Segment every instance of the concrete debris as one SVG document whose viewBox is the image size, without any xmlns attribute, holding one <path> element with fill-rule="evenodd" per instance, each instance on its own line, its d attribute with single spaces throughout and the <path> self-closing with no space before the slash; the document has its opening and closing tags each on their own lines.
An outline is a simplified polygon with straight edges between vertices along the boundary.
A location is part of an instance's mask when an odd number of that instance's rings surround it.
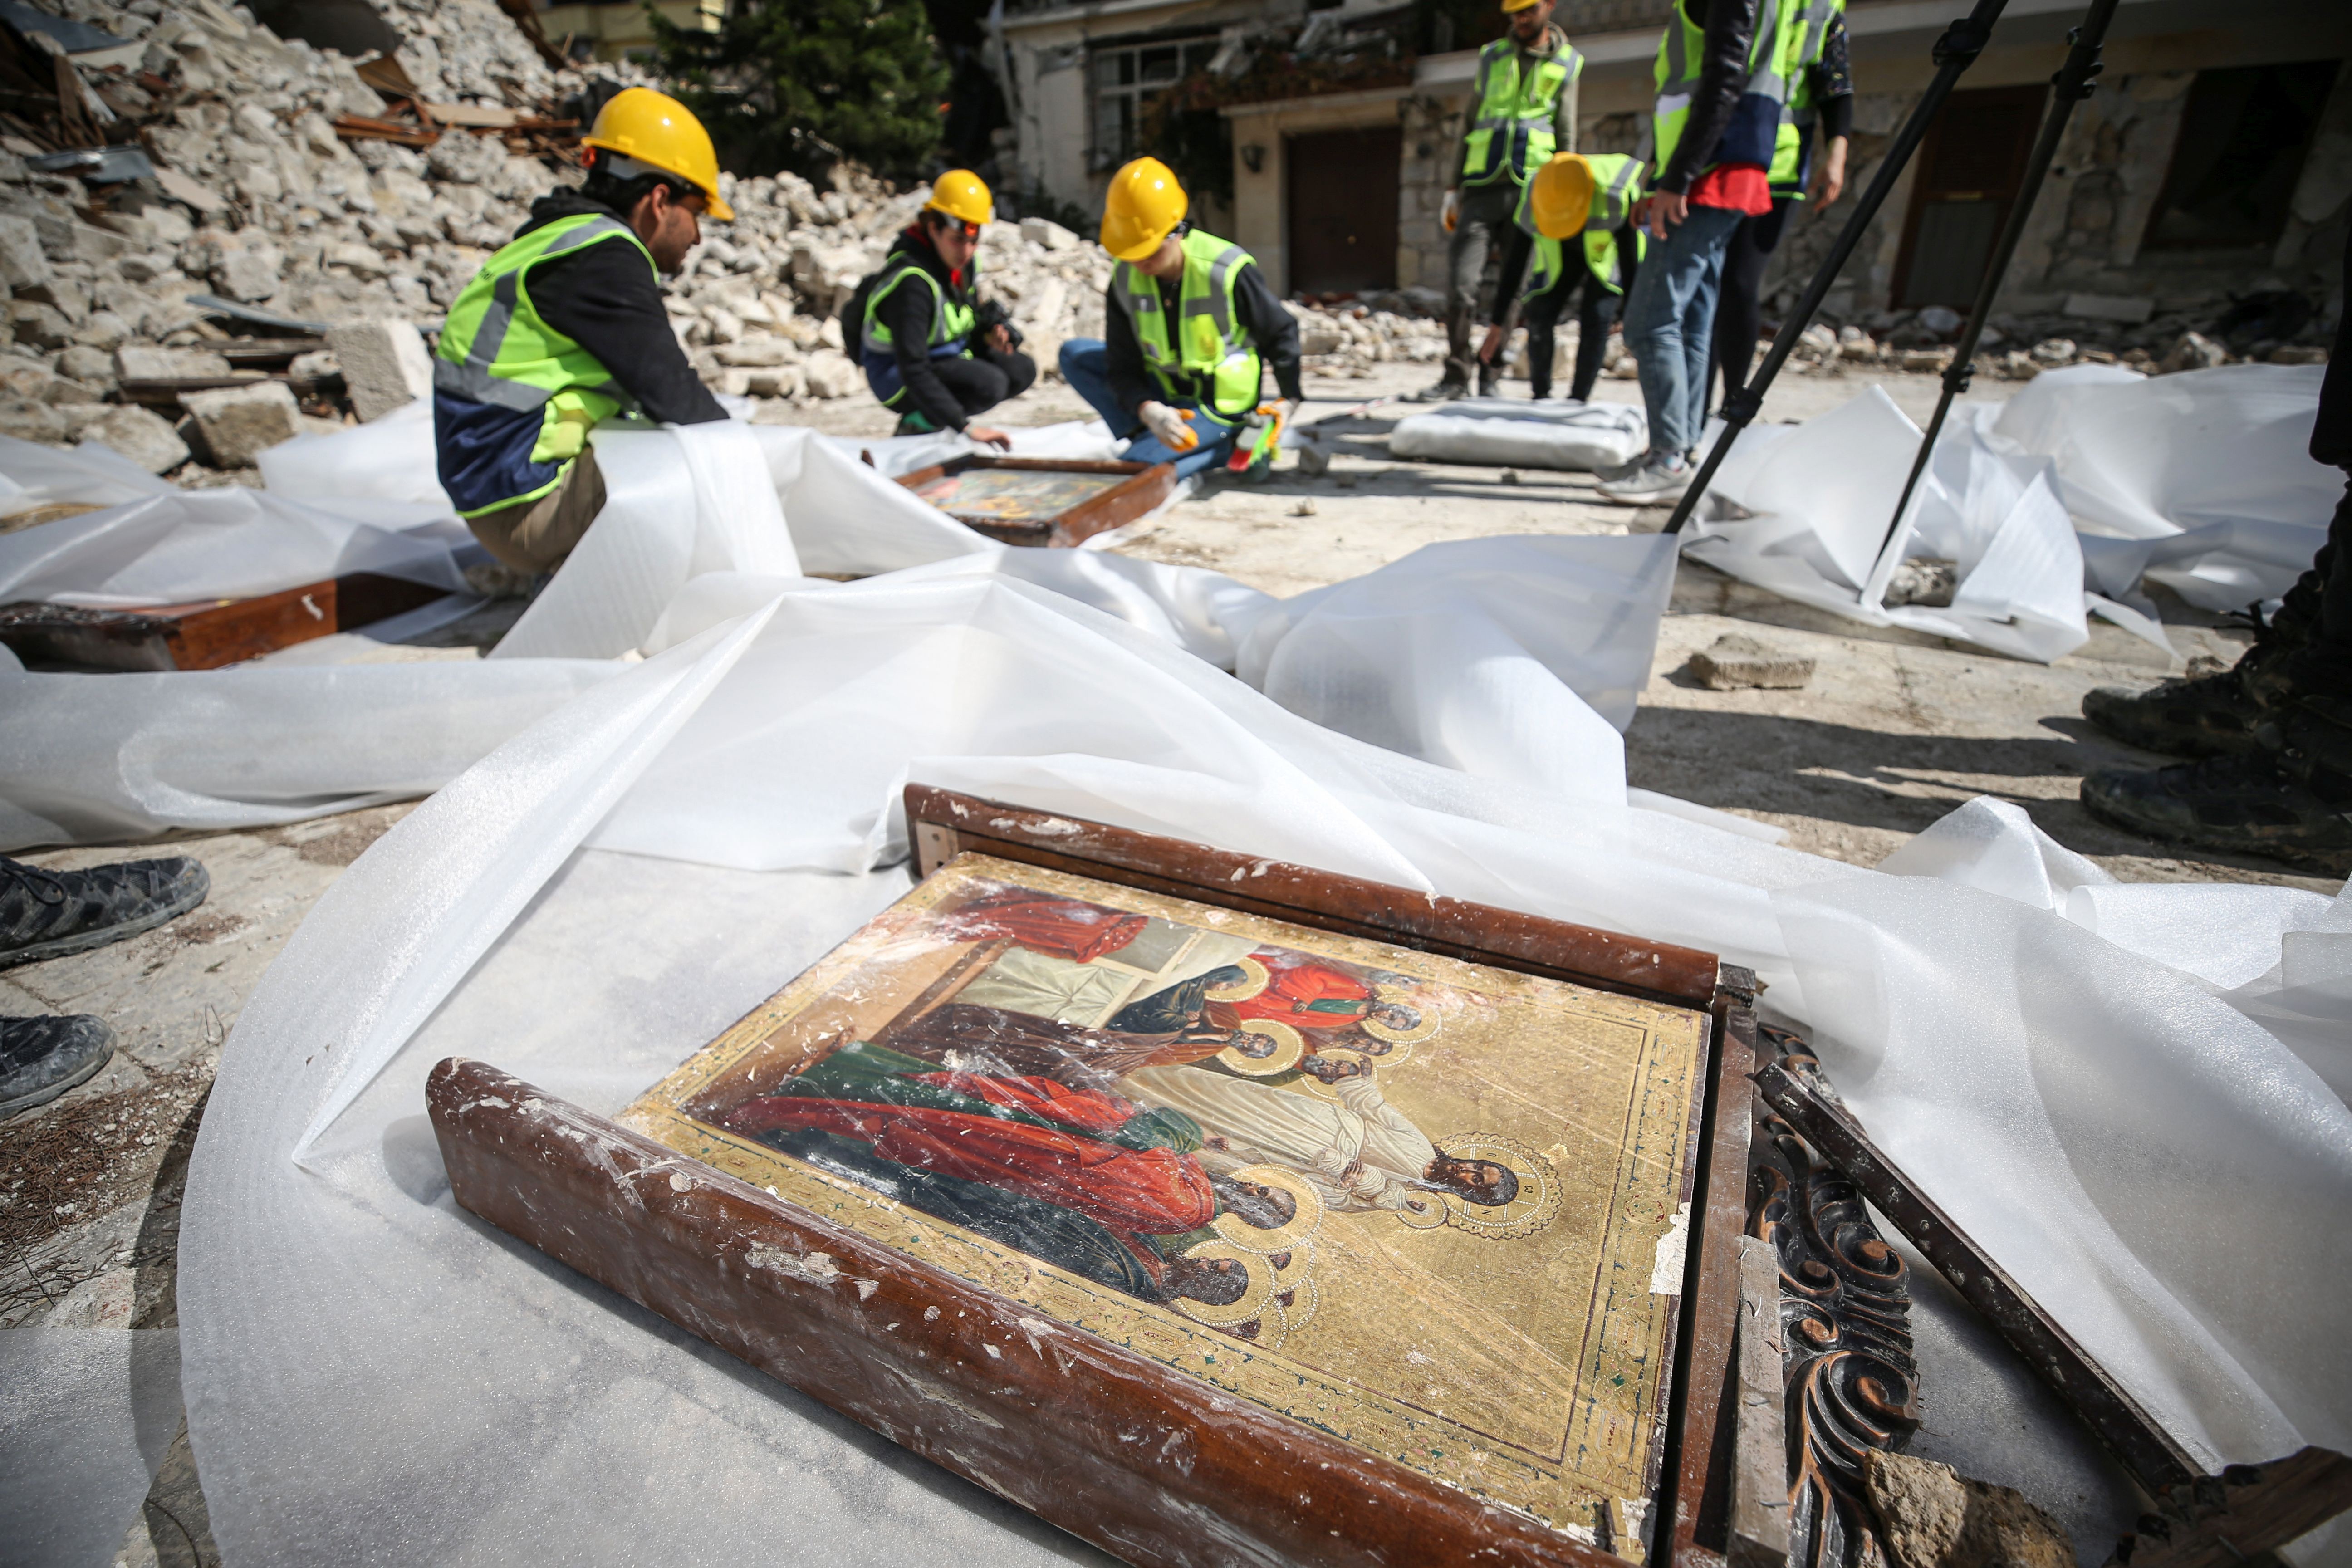
<svg viewBox="0 0 2352 1568">
<path fill-rule="evenodd" d="M 1383 292 L 1363 301 L 1350 300 L 1328 303 L 1291 303 L 1290 308 L 1299 322 L 1304 367 L 1327 375 L 1369 378 L 1374 364 L 1397 362 L 1438 363 L 1446 355 L 1445 327 L 1438 316 L 1444 299 L 1432 290 L 1415 289 Z M 1525 377 L 1524 345 L 1513 348 L 1513 373 Z M 1572 353 L 1573 329 L 1564 332 L 1565 353 Z"/>
<path fill-rule="evenodd" d="M 2161 368 L 2167 373 L 2212 368 L 2227 363 L 2229 360 L 2227 349 L 2200 332 L 2190 331 L 2182 334 L 2161 362 Z"/>
<path fill-rule="evenodd" d="M 252 385 L 187 394 L 181 399 L 209 465 L 223 470 L 250 467 L 260 452 L 300 433 L 299 410 L 291 390 L 284 383 L 270 381 Z"/>
<path fill-rule="evenodd" d="M 343 378 L 354 415 L 362 422 L 369 422 L 430 394 L 433 379 L 432 358 L 418 330 L 408 321 L 386 319 L 335 327 L 327 333 L 328 351 Z M 315 376 L 324 366 L 310 367 Z"/>
<path fill-rule="evenodd" d="M 1706 648 L 1692 655 L 1687 662 L 1687 673 L 1700 685 L 1710 689 L 1797 689 L 1807 686 L 1815 671 L 1814 658 L 1776 648 L 1752 637 L 1738 634 L 1726 634 Z"/>
<path fill-rule="evenodd" d="M 1912 605 L 1932 607 L 1948 607 L 1952 604 L 1959 578 L 1956 561 L 1911 557 L 1898 563 L 1892 573 L 1884 600 L 1887 606 Z"/>
<path fill-rule="evenodd" d="M 1882 1524 L 1884 1543 L 1896 1568 L 2074 1568 L 2074 1550 L 2063 1527 L 2014 1489 L 1962 1478 L 1948 1466 L 1904 1455 L 1865 1450 L 1864 1468 L 1866 1494 Z"/>
<path fill-rule="evenodd" d="M 145 407 L 133 405 L 99 405 L 100 413 L 74 433 L 77 439 L 99 442 L 151 472 L 161 475 L 178 468 L 191 458 L 190 448 L 170 423 Z"/>
</svg>

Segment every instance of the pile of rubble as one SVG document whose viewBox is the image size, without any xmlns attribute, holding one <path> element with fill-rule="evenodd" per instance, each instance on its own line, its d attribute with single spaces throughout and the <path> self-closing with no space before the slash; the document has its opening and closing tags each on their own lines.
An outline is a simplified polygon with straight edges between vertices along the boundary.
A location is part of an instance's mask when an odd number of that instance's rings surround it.
<svg viewBox="0 0 2352 1568">
<path fill-rule="evenodd" d="M 1434 363 L 1446 357 L 1444 324 L 1435 317 L 1444 300 L 1432 291 L 1417 289 L 1407 292 L 1381 295 L 1367 302 L 1293 304 L 1300 326 L 1302 360 L 1305 369 L 1328 375 L 1359 378 L 1370 376 L 1376 363 L 1402 362 Z"/>
<path fill-rule="evenodd" d="M 2256 296 L 2261 302 L 2250 312 L 2242 300 L 2225 312 L 2176 310 L 2158 313 L 2147 300 L 2077 300 L 2077 311 L 2021 316 L 1996 312 L 1989 319 L 1976 361 L 1978 374 L 2028 381 L 2042 371 L 2084 363 L 2117 364 L 2152 375 L 2243 363 L 2308 364 L 2326 362 L 2319 324 L 2309 310 L 2284 310 L 2278 300 Z M 1790 364 L 1797 372 L 1835 373 L 1852 365 L 1939 374 L 1950 365 L 1964 319 L 1950 308 L 1932 306 L 1913 312 L 1880 313 L 1852 323 L 1815 322 L 1802 335 Z"/>
</svg>

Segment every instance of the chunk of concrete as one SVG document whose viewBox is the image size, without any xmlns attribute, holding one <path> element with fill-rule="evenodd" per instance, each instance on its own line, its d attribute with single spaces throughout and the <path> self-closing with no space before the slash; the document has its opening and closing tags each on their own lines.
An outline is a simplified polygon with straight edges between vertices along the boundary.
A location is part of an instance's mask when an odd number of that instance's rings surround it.
<svg viewBox="0 0 2352 1568">
<path fill-rule="evenodd" d="M 224 248 L 211 276 L 217 289 L 233 300 L 247 303 L 267 299 L 278 291 L 284 264 L 283 255 L 272 245 Z"/>
<path fill-rule="evenodd" d="M 0 216 L 0 285 L 10 290 L 48 282 L 51 275 L 49 263 L 40 243 L 38 230 L 31 219 L 16 216 Z"/>
<path fill-rule="evenodd" d="M 1065 251 L 1077 248 L 1081 243 L 1077 236 L 1066 228 L 1048 219 L 1036 216 L 1022 218 L 1019 227 L 1024 240 L 1051 251 Z"/>
<path fill-rule="evenodd" d="M 1711 689 L 1793 689 L 1806 687 L 1814 673 L 1816 661 L 1811 658 L 1769 647 L 1754 638 L 1738 634 L 1727 634 L 1707 648 L 1690 656 L 1688 672 L 1703 686 Z"/>
<path fill-rule="evenodd" d="M 220 354 L 207 351 L 126 345 L 117 348 L 112 357 L 116 378 L 128 381 L 169 380 L 226 377 L 233 373 L 228 361 Z"/>
<path fill-rule="evenodd" d="M 863 377 L 857 366 L 836 349 L 818 351 L 807 360 L 804 366 L 806 395 L 824 399 L 837 399 L 851 396 L 863 387 Z"/>
<path fill-rule="evenodd" d="M 404 320 L 389 318 L 331 328 L 327 334 L 328 346 L 341 366 L 352 409 L 362 422 L 372 421 L 430 394 L 433 383 L 433 361 L 415 325 Z"/>
<path fill-rule="evenodd" d="M 189 394 L 181 398 L 194 423 L 202 452 L 213 467 L 226 469 L 251 467 L 259 452 L 290 438 L 299 431 L 299 411 L 292 392 L 283 384 L 273 381 L 248 386 Z"/>
<path fill-rule="evenodd" d="M 2183 334 L 2165 355 L 2158 367 L 2160 374 L 2221 367 L 2229 362 L 2228 351 L 2224 346 L 2200 333 L 2190 331 Z"/>
<path fill-rule="evenodd" d="M 2072 1568 L 2076 1560 L 2072 1542 L 2061 1526 L 2016 1490 L 1963 1478 L 1948 1466 L 1906 1455 L 1864 1450 L 1864 1490 L 1883 1526 L 1883 1542 L 1897 1568 Z"/>
<path fill-rule="evenodd" d="M 21 300 L 12 302 L 9 308 L 13 337 L 16 342 L 52 351 L 68 346 L 71 340 L 72 325 L 62 311 L 53 305 Z"/>
<path fill-rule="evenodd" d="M 715 352 L 719 363 L 728 366 L 748 368 L 774 368 L 797 362 L 801 356 L 798 348 L 787 339 L 772 335 L 759 335 L 720 344 Z"/>
<path fill-rule="evenodd" d="M 67 421 L 58 409 L 46 402 L 22 398 L 0 398 L 0 435 L 34 442 L 57 442 L 66 439 Z"/>
<path fill-rule="evenodd" d="M 110 388 L 116 380 L 113 357 L 104 351 L 86 345 L 79 344 L 65 350 L 59 356 L 56 368 L 59 374 L 100 391 Z"/>
<path fill-rule="evenodd" d="M 81 439 L 99 442 L 152 473 L 163 474 L 189 460 L 190 449 L 170 423 L 150 410 L 135 405 L 107 405 L 106 412 L 85 424 L 79 433 Z"/>
</svg>

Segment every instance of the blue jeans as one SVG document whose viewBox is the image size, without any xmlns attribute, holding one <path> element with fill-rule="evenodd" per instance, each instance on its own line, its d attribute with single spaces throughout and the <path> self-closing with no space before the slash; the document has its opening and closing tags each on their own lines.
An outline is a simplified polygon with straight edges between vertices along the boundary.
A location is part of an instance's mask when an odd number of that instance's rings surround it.
<svg viewBox="0 0 2352 1568">
<path fill-rule="evenodd" d="M 1649 426 L 1648 446 L 1652 454 L 1683 454 L 1695 447 L 1704 430 L 1716 310 L 1727 249 L 1744 215 L 1728 209 L 1693 206 L 1682 225 L 1670 229 L 1663 244 L 1654 242 L 1624 305 L 1624 334 L 1627 346 L 1636 361 Z"/>
<path fill-rule="evenodd" d="M 1238 425 L 1223 420 L 1193 401 L 1167 399 L 1170 407 L 1194 410 L 1193 426 L 1202 443 L 1187 453 L 1175 453 L 1140 426 L 1134 414 L 1121 406 L 1110 386 L 1107 346 L 1101 340 L 1072 339 L 1063 342 L 1058 362 L 1065 381 L 1104 418 L 1115 436 L 1135 431 L 1135 437 L 1124 453 L 1124 460 L 1146 463 L 1172 463 L 1180 479 L 1230 458 Z"/>
</svg>

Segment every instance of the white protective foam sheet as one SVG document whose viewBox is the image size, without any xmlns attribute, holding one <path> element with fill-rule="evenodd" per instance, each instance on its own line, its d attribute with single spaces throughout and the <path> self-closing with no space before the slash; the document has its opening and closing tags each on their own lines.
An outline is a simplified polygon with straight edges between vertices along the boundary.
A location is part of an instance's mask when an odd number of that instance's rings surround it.
<svg viewBox="0 0 2352 1568">
<path fill-rule="evenodd" d="M 1596 470 L 1622 465 L 1641 457 L 1646 443 L 1646 421 L 1641 409 L 1622 405 L 1552 398 L 1538 402 L 1495 398 L 1457 400 L 1444 405 L 1441 411 L 1409 416 L 1394 424 L 1389 438 L 1390 452 L 1397 458 L 1496 466 L 1510 466 L 1573 470 Z"/>
<path fill-rule="evenodd" d="M 61 504 L 109 507 L 173 490 L 173 486 L 100 443 L 87 442 L 65 451 L 13 437 L 0 437 L 0 516 L 13 516 L 42 507 Z"/>
<path fill-rule="evenodd" d="M 11 1568 L 91 1568 L 117 1560 L 180 1423 L 179 1352 L 176 1335 L 169 1331 L 37 1326 L 0 1331 L 0 1552 Z"/>
<path fill-rule="evenodd" d="M 2297 1058 L 2200 981 L 2072 923 L 2049 904 L 2086 882 L 2055 849 L 2017 844 L 2014 821 L 1953 832 L 1934 877 L 1864 872 L 1657 814 L 1470 777 L 1333 735 L 1139 627 L 999 574 L 788 590 L 752 613 L 706 627 L 544 720 L 410 815 L 329 892 L 251 999 L 230 1042 L 196 1155 L 183 1235 L 182 1314 L 194 1434 L 222 1542 L 236 1561 L 539 1556 L 554 1538 L 577 1560 L 722 1560 L 753 1549 L 803 1562 L 893 1563 L 949 1550 L 977 1563 L 1043 1562 L 1067 1546 L 454 1214 L 420 1113 L 423 1075 L 444 1054 L 473 1054 L 609 1113 L 904 888 L 894 795 L 908 777 L 1712 949 L 1761 970 L 1784 1012 L 1807 1021 L 1848 1100 L 1909 1169 L 2203 1458 L 2273 1457 L 2304 1441 L 2343 1443 L 2352 1385 L 2341 1289 L 2352 1241 L 2332 1220 L 2352 1198 L 2352 1114 Z M 2203 919 L 2209 889 L 2170 889 L 2175 922 Z"/>
</svg>

